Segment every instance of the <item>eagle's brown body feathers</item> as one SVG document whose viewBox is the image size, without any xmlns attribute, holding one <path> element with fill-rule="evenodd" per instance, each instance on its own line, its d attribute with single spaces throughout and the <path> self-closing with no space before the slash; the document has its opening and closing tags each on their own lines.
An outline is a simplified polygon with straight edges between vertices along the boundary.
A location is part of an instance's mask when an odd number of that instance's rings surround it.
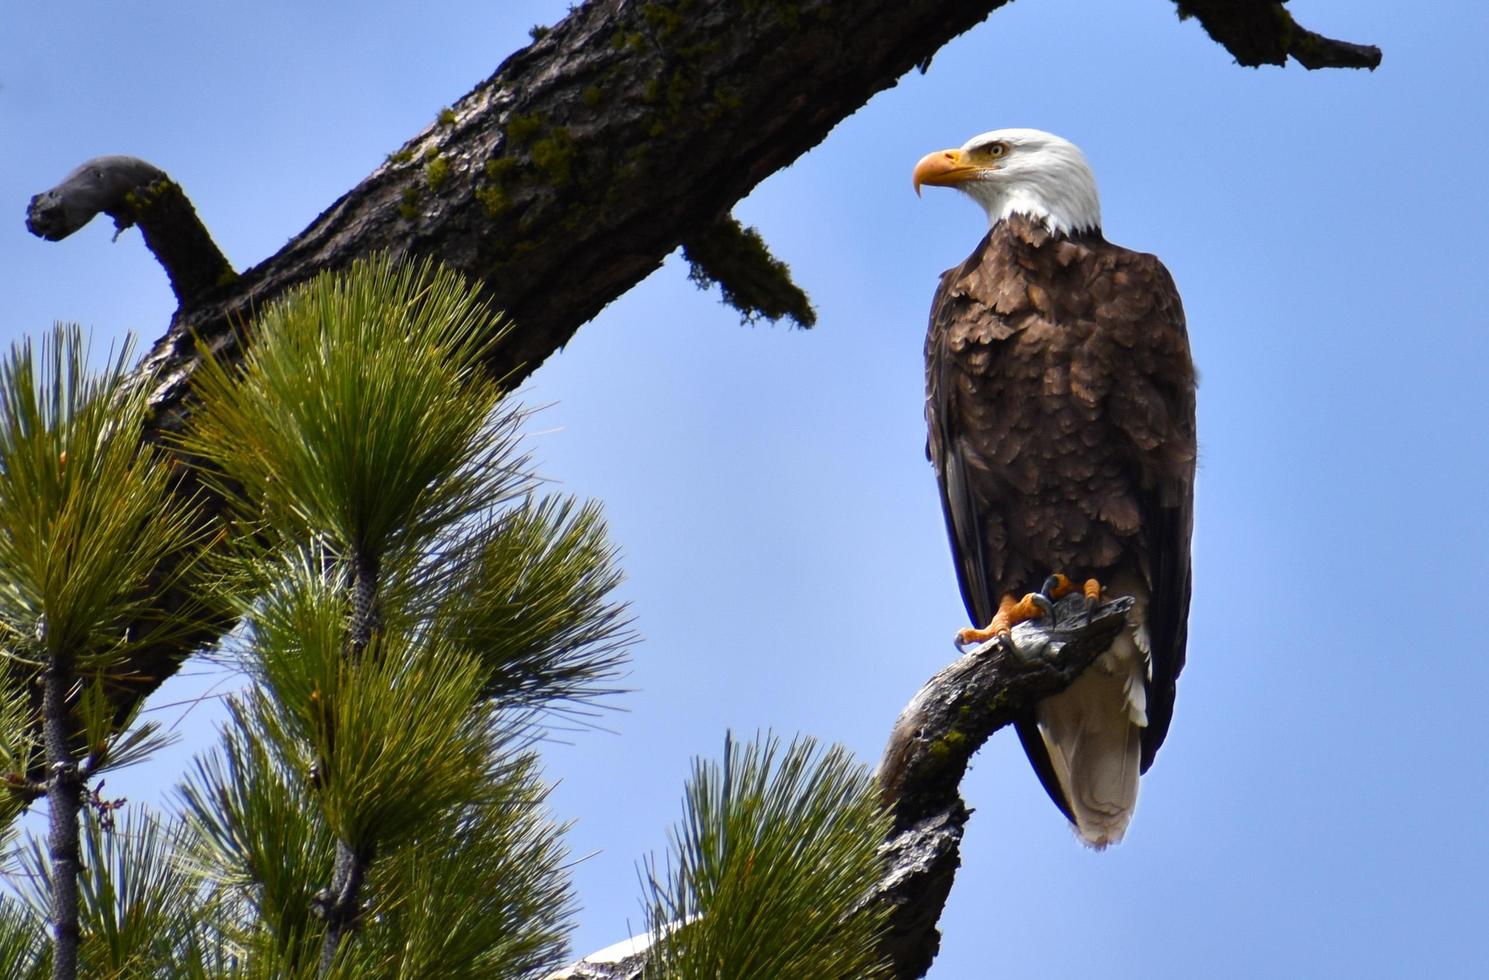
<svg viewBox="0 0 1489 980">
<path fill-rule="evenodd" d="M 1169 727 L 1177 677 L 1184 663 L 1190 584 L 1189 548 L 1196 453 L 1194 375 L 1181 304 L 1169 274 L 1155 257 L 1110 245 L 1097 232 L 1055 236 L 1037 219 L 1015 214 L 997 223 L 963 264 L 943 274 L 933 305 L 926 345 L 928 452 L 939 478 L 963 598 L 976 627 L 989 623 L 1003 594 L 1022 596 L 1058 570 L 1078 581 L 1095 576 L 1112 590 L 1139 593 L 1131 659 L 1137 668 L 1110 665 L 1118 680 L 1145 688 L 1134 692 L 1132 746 L 1146 772 Z M 1033 712 L 1019 725 L 1020 736 L 1046 788 L 1067 816 L 1076 819 L 1050 756 L 1049 729 L 1058 719 Z"/>
</svg>

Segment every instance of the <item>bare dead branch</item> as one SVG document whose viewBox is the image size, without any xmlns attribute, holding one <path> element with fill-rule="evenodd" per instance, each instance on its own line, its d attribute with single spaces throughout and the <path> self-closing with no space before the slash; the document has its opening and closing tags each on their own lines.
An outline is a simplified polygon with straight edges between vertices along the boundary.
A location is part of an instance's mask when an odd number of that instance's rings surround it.
<svg viewBox="0 0 1489 980">
<path fill-rule="evenodd" d="M 893 812 L 895 829 L 886 846 L 889 867 L 874 899 L 891 905 L 891 925 L 885 944 L 899 979 L 910 980 L 926 973 L 940 945 L 936 926 L 959 864 L 959 845 L 970 812 L 957 791 L 971 757 L 993 732 L 1012 723 L 1034 703 L 1067 687 L 1118 634 L 1134 601 L 1125 597 L 1104 603 L 1088 614 L 1083 596 L 1071 595 L 1056 604 L 1054 622 L 1026 622 L 1015 627 L 1012 644 L 993 641 L 958 659 L 931 678 L 910 702 L 895 723 L 878 772 L 884 803 Z"/>
<path fill-rule="evenodd" d="M 115 219 L 116 233 L 138 224 L 146 244 L 164 268 L 182 307 L 199 303 L 215 290 L 231 285 L 236 274 L 209 234 L 183 190 L 162 170 L 139 158 L 118 155 L 97 157 L 77 167 L 56 186 L 32 197 L 27 213 L 27 229 L 48 241 L 60 241 L 85 225 L 102 212 Z"/>
<path fill-rule="evenodd" d="M 1256 67 L 1266 64 L 1283 66 L 1290 55 L 1307 69 L 1334 68 L 1364 68 L 1372 70 L 1380 65 L 1382 56 L 1379 48 L 1331 39 L 1306 29 L 1297 24 L 1283 5 L 1286 0 L 1175 0 L 1181 18 L 1195 17 L 1200 21 L 1211 38 L 1226 48 L 1242 66 Z"/>
</svg>

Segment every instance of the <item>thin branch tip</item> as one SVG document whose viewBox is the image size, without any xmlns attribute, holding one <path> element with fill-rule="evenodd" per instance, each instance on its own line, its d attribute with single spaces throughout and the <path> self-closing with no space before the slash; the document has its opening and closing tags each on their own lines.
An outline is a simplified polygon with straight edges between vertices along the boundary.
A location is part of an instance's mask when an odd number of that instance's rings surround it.
<svg viewBox="0 0 1489 980">
<path fill-rule="evenodd" d="M 1298 25 L 1281 0 L 1175 0 L 1181 20 L 1191 17 L 1199 20 L 1208 35 L 1232 54 L 1240 65 L 1250 67 L 1265 65 L 1284 66 L 1290 56 L 1306 69 L 1343 68 L 1363 68 L 1373 70 L 1381 63 L 1382 54 L 1378 47 L 1331 39 Z"/>
</svg>

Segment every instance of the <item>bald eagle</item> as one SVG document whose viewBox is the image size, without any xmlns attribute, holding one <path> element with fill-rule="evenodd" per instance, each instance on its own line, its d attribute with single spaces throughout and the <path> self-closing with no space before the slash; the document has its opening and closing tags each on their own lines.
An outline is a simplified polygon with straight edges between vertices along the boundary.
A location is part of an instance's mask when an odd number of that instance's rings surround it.
<svg viewBox="0 0 1489 980">
<path fill-rule="evenodd" d="M 932 305 L 926 346 L 928 454 L 935 468 L 962 597 L 975 626 L 958 634 L 964 644 L 1006 635 L 1015 623 L 1045 615 L 1052 600 L 1079 589 L 1092 601 L 1105 594 L 1134 597 L 1127 630 L 1066 690 L 1031 707 L 1015 728 L 1041 783 L 1084 842 L 1098 849 L 1122 839 L 1135 806 L 1139 774 L 1149 769 L 1170 725 L 1178 676 L 1184 663 L 1191 587 L 1190 546 L 1196 449 L 1195 378 L 1179 294 L 1159 259 L 1111 244 L 1103 238 L 1095 179 L 1080 149 L 1064 139 L 1034 129 L 1002 129 L 975 136 L 959 148 L 930 153 L 914 167 L 914 185 L 953 186 L 984 207 L 990 228 L 965 262 L 943 274 Z"/>
</svg>

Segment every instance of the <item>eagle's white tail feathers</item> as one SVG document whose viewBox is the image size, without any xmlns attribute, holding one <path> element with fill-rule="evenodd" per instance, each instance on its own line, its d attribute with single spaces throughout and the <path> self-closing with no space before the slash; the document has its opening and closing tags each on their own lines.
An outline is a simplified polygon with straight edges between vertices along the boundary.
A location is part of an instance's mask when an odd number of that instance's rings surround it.
<svg viewBox="0 0 1489 980">
<path fill-rule="evenodd" d="M 1140 728 L 1147 726 L 1146 702 L 1146 687 L 1142 674 L 1136 671 L 1129 671 L 1125 679 L 1124 688 L 1124 695 L 1126 702 L 1126 713 L 1132 724 Z"/>
<path fill-rule="evenodd" d="M 1103 655 L 1064 692 L 1041 701 L 1037 708 L 1038 725 L 1057 776 L 1076 819 L 1076 829 L 1083 842 L 1099 850 L 1122 839 L 1135 807 L 1140 769 L 1141 731 L 1146 724 L 1145 659 L 1130 634 L 1124 632 Z"/>
</svg>

